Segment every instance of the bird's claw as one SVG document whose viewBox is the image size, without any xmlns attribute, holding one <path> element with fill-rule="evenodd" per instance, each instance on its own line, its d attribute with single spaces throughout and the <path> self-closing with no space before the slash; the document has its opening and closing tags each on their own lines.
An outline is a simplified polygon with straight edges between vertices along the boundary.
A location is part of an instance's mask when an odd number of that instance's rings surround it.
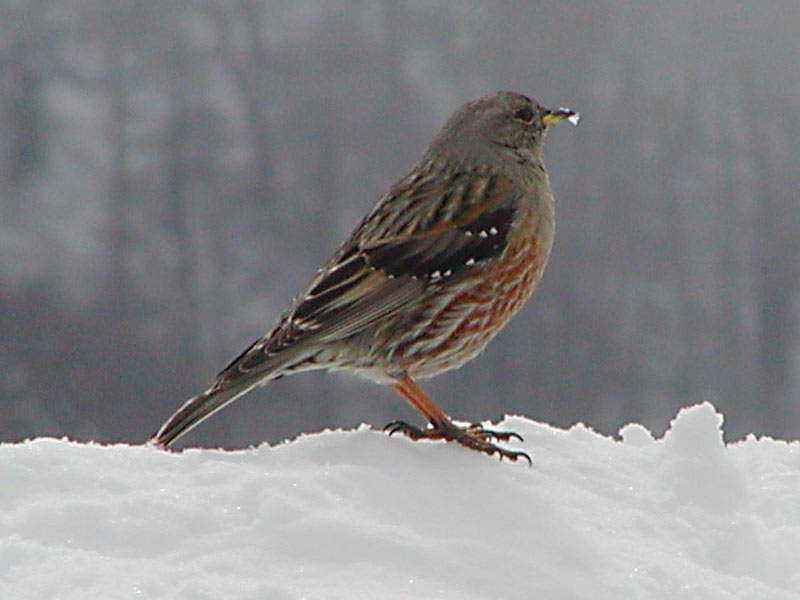
<svg viewBox="0 0 800 600">
<path fill-rule="evenodd" d="M 453 441 L 471 449 L 490 455 L 498 454 L 500 461 L 505 458 L 515 463 L 520 458 L 524 458 L 532 467 L 532 460 L 526 452 L 507 450 L 492 443 L 488 440 L 507 441 L 515 438 L 522 441 L 522 437 L 514 432 L 486 430 L 481 424 L 474 424 L 464 428 L 452 424 L 448 427 L 430 427 L 423 429 L 402 421 L 392 421 L 383 428 L 390 436 L 399 432 L 415 442 L 421 439 Z"/>
<path fill-rule="evenodd" d="M 383 427 L 383 431 L 387 431 L 389 436 L 390 436 L 398 432 L 415 441 L 423 438 L 436 439 L 431 433 L 425 434 L 429 430 L 424 430 L 418 427 L 402 421 L 397 420 L 389 423 Z"/>
<path fill-rule="evenodd" d="M 521 442 L 524 441 L 523 437 L 518 433 L 511 431 L 501 431 L 485 429 L 482 424 L 476 423 L 468 426 L 466 431 L 484 439 L 491 439 L 503 442 L 509 441 L 512 439 L 516 439 Z"/>
</svg>

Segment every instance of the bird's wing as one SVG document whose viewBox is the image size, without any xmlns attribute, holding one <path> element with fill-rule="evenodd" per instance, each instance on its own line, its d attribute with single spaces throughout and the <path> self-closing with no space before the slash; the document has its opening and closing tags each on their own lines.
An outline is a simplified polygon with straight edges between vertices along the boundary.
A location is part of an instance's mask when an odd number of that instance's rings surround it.
<svg viewBox="0 0 800 600">
<path fill-rule="evenodd" d="M 468 185 L 456 183 L 445 187 L 450 193 L 434 195 L 425 185 L 390 190 L 328 264 L 321 270 L 270 334 L 257 341 L 229 365 L 218 377 L 229 380 L 260 372 L 284 352 L 297 355 L 292 365 L 308 356 L 302 349 L 312 352 L 318 345 L 342 340 L 410 307 L 426 292 L 454 281 L 504 250 L 519 197 L 508 180 L 498 175 L 481 178 L 471 174 Z M 410 211 L 427 218 L 411 218 Z"/>
<path fill-rule="evenodd" d="M 319 340 L 342 339 L 410 306 L 425 289 L 441 285 L 502 252 L 505 248 L 519 197 L 508 180 L 500 175 L 481 177 L 470 175 L 471 184 L 446 186 L 450 193 L 434 195 L 424 186 L 409 186 L 409 191 L 395 190 L 388 195 L 387 207 L 390 202 L 401 203 L 384 212 L 393 216 L 393 221 L 386 220 L 381 224 L 382 212 L 378 210 L 372 212 L 343 247 L 338 256 L 321 271 L 296 304 L 287 322 L 289 329 L 299 328 Z M 408 218 L 411 211 L 426 218 Z"/>
</svg>

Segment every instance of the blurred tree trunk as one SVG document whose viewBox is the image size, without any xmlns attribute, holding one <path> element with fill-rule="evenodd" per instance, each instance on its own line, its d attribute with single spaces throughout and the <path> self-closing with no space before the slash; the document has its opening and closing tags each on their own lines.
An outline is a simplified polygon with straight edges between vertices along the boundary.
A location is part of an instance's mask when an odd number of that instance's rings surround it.
<svg viewBox="0 0 800 600">
<path fill-rule="evenodd" d="M 176 272 L 177 299 L 175 319 L 177 323 L 176 334 L 182 342 L 183 349 L 179 361 L 186 368 L 204 353 L 198 346 L 201 323 L 199 307 L 200 297 L 197 275 L 199 255 L 196 245 L 192 216 L 197 199 L 191 197 L 192 170 L 188 156 L 192 142 L 192 127 L 202 127 L 201 123 L 192 123 L 192 92 L 188 88 L 188 76 L 189 62 L 180 40 L 175 39 L 168 58 L 171 75 L 167 91 L 170 113 L 166 134 L 164 155 L 166 162 L 166 172 L 165 225 L 174 242 L 177 251 Z"/>
<path fill-rule="evenodd" d="M 133 241 L 133 235 L 130 219 L 133 197 L 132 184 L 128 170 L 128 125 L 130 114 L 128 80 L 129 75 L 126 71 L 126 52 L 119 38 L 112 38 L 106 46 L 106 75 L 105 88 L 107 96 L 107 137 L 110 159 L 109 163 L 110 181 L 109 189 L 108 262 L 108 280 L 106 299 L 108 310 L 114 319 L 126 320 L 124 329 L 129 332 L 129 325 L 133 322 L 136 302 L 129 275 L 128 262 Z"/>
<path fill-rule="evenodd" d="M 40 170 L 44 162 L 46 142 L 46 128 L 43 104 L 44 77 L 39 60 L 41 53 L 41 36 L 22 36 L 13 43 L 5 67 L 11 80 L 12 89 L 9 98 L 9 110 L 8 121 L 11 127 L 10 152 L 7 169 L 10 182 L 17 186 L 33 178 Z"/>
<path fill-rule="evenodd" d="M 267 68 L 272 59 L 263 39 L 265 33 L 261 25 L 261 7 L 252 0 L 238 0 L 230 10 L 222 11 L 216 6 L 207 6 L 206 11 L 215 23 L 219 37 L 218 50 L 233 77 L 239 92 L 239 97 L 246 111 L 248 127 L 254 157 L 252 186 L 253 196 L 268 202 L 273 198 L 273 187 L 274 167 L 272 157 L 272 141 L 271 129 L 264 109 L 270 105 L 270 81 Z"/>
</svg>

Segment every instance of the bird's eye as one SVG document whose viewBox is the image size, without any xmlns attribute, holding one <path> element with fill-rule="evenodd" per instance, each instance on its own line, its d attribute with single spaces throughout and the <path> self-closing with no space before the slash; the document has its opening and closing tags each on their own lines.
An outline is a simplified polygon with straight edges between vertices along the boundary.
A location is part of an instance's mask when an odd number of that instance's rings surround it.
<svg viewBox="0 0 800 600">
<path fill-rule="evenodd" d="M 531 122 L 534 117 L 534 113 L 532 109 L 528 107 L 524 107 L 516 111 L 515 116 L 516 118 L 521 120 L 525 122 Z"/>
</svg>

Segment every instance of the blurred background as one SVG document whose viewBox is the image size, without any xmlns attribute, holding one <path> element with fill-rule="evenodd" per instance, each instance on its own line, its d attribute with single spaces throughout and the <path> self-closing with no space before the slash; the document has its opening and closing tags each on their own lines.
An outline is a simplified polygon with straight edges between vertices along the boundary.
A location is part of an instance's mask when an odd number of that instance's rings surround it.
<svg viewBox="0 0 800 600">
<path fill-rule="evenodd" d="M 545 154 L 557 206 L 557 236 L 548 270 L 533 298 L 479 360 L 422 385 L 453 417 L 475 421 L 514 412 L 562 426 L 581 421 L 606 434 L 636 420 L 661 433 L 679 407 L 709 399 L 725 413 L 728 440 L 753 432 L 797 439 L 800 427 L 800 5 L 770 0 L 489 2 L 166 0 L 1 0 L 0 22 L 0 441 L 52 434 L 99 441 L 143 441 L 188 397 L 202 390 L 235 355 L 260 336 L 390 184 L 405 173 L 452 111 L 471 98 L 502 88 L 523 92 L 552 107 L 567 106 L 583 113 L 581 126 L 560 125 L 550 132 Z M 395 393 L 347 375 L 313 373 L 287 378 L 251 393 L 181 440 L 183 444 L 237 447 L 321 429 L 417 418 Z"/>
</svg>

